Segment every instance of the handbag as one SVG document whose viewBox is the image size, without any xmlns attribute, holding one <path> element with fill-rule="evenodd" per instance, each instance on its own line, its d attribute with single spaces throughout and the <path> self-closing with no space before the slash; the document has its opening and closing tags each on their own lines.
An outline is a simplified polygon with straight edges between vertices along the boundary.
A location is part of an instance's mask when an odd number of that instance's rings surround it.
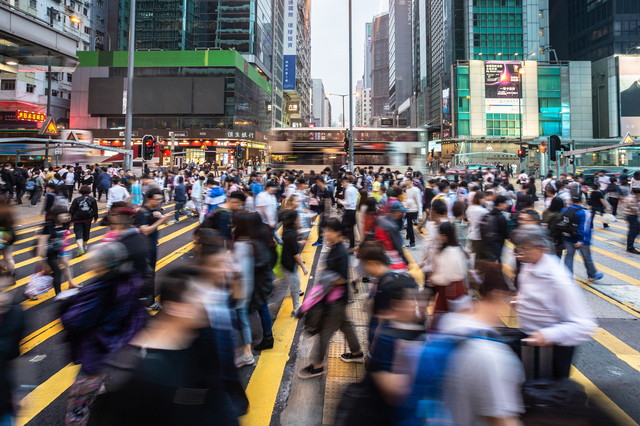
<svg viewBox="0 0 640 426">
<path fill-rule="evenodd" d="M 25 288 L 25 296 L 32 300 L 37 300 L 37 296 L 41 295 L 48 292 L 49 290 L 53 288 L 53 278 L 44 272 L 44 267 L 38 266 L 35 273 L 31 276 Z"/>
</svg>

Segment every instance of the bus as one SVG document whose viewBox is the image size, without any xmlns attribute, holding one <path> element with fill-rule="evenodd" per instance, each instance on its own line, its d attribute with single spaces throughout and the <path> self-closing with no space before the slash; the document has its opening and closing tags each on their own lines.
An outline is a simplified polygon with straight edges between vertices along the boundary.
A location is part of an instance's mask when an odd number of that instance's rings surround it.
<svg viewBox="0 0 640 426">
<path fill-rule="evenodd" d="M 312 170 L 318 172 L 328 167 L 334 172 L 349 162 L 344 148 L 345 129 L 337 128 L 278 128 L 272 129 L 272 141 L 269 165 L 275 170 L 292 169 L 308 172 Z M 354 146 L 354 167 L 365 167 L 372 166 L 377 170 L 380 166 L 394 170 L 411 166 L 415 170 L 424 170 L 427 155 L 426 148 L 426 133 L 424 129 L 368 128 L 353 128 Z"/>
</svg>

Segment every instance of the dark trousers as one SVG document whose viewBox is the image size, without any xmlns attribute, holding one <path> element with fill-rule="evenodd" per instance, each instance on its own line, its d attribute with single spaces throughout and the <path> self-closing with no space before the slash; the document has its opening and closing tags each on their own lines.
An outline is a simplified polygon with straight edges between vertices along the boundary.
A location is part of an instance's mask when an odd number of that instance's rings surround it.
<svg viewBox="0 0 640 426">
<path fill-rule="evenodd" d="M 320 331 L 316 337 L 311 354 L 312 361 L 319 363 L 324 361 L 332 336 L 339 330 L 343 332 L 348 343 L 352 353 L 357 353 L 361 352 L 361 348 L 359 342 L 352 325 L 346 313 L 347 303 L 345 302 L 337 301 L 326 306 L 324 320 Z"/>
<path fill-rule="evenodd" d="M 263 305 L 258 308 L 258 312 L 261 320 L 262 329 L 263 331 L 263 335 L 268 336 L 272 335 L 272 327 L 273 321 L 269 309 L 268 304 L 266 301 Z"/>
<path fill-rule="evenodd" d="M 406 214 L 407 226 L 407 237 L 409 240 L 410 244 L 415 244 L 415 242 L 414 221 L 417 220 L 418 214 L 417 212 L 407 212 Z"/>
<path fill-rule="evenodd" d="M 491 246 L 491 251 L 498 263 L 501 263 L 501 255 L 503 250 L 504 242 L 500 243 L 492 243 Z"/>
<path fill-rule="evenodd" d="M 615 217 L 617 215 L 617 211 L 619 202 L 619 198 L 611 197 L 610 196 L 608 200 L 611 206 L 612 210 L 612 215 Z"/>
<path fill-rule="evenodd" d="M 103 194 L 107 197 L 108 190 L 106 190 L 98 189 L 98 193 L 97 200 L 100 201 Z"/>
<path fill-rule="evenodd" d="M 22 198 L 25 192 L 25 185 L 17 185 L 15 186 L 16 192 L 16 201 L 21 204 L 22 202 Z"/>
<path fill-rule="evenodd" d="M 640 232 L 640 225 L 637 216 L 633 215 L 634 216 L 627 216 L 627 220 L 629 225 L 628 231 L 627 242 L 627 249 L 634 249 L 634 243 L 636 238 Z"/>
<path fill-rule="evenodd" d="M 343 232 L 345 236 L 349 238 L 349 248 L 354 248 L 355 244 L 354 227 L 356 223 L 356 210 L 345 210 L 343 215 L 342 222 Z"/>
<path fill-rule="evenodd" d="M 56 295 L 61 292 L 62 272 L 59 266 L 59 253 L 51 251 L 47 253 L 47 263 L 51 269 L 53 276 L 53 287 Z"/>
<path fill-rule="evenodd" d="M 67 194 L 66 194 L 69 201 L 70 203 L 72 200 L 73 193 L 74 187 L 73 183 L 72 185 L 64 185 L 66 186 Z"/>
<path fill-rule="evenodd" d="M 323 232 L 324 218 L 323 213 L 324 215 L 324 209 L 321 207 L 317 206 L 313 206 L 312 205 L 311 210 L 318 214 L 319 218 L 318 227 L 318 237 L 317 242 L 323 242 Z"/>
<path fill-rule="evenodd" d="M 74 223 L 73 227 L 76 240 L 83 240 L 86 244 L 90 237 L 91 221 L 86 221 L 84 222 L 80 222 Z"/>
<path fill-rule="evenodd" d="M 152 245 L 147 253 L 148 268 L 143 274 L 143 285 L 140 291 L 140 298 L 144 306 L 151 306 L 155 300 L 155 274 L 157 259 L 157 251 L 156 242 L 150 239 L 149 239 L 147 244 Z"/>
<path fill-rule="evenodd" d="M 31 201 L 30 205 L 32 206 L 36 206 L 37 203 L 40 199 L 42 191 L 40 187 L 38 186 L 36 186 L 31 195 Z"/>
</svg>

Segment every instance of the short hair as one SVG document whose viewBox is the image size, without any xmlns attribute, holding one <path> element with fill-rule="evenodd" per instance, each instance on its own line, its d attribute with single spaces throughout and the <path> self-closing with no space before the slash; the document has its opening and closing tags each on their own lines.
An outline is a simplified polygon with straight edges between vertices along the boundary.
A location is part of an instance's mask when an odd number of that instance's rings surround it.
<svg viewBox="0 0 640 426">
<path fill-rule="evenodd" d="M 523 225 L 516 228 L 511 234 L 510 239 L 515 246 L 526 246 L 534 248 L 551 249 L 551 240 L 548 230 L 537 225 Z"/>
<path fill-rule="evenodd" d="M 116 185 L 120 183 L 120 178 L 116 176 L 112 178 L 112 182 L 115 186 Z"/>
<path fill-rule="evenodd" d="M 145 197 L 146 200 L 153 199 L 154 196 L 159 195 L 163 195 L 161 190 L 158 188 L 151 188 L 146 192 Z"/>
<path fill-rule="evenodd" d="M 277 187 L 277 184 L 276 183 L 272 181 L 268 181 L 265 187 L 265 189 L 271 188 L 273 187 Z"/>
<path fill-rule="evenodd" d="M 464 215 L 466 211 L 466 206 L 465 202 L 461 201 L 455 201 L 452 206 L 452 213 L 455 217 L 459 217 Z"/>
<path fill-rule="evenodd" d="M 358 253 L 361 261 L 365 261 L 378 262 L 386 266 L 390 266 L 390 261 L 383 246 L 380 242 L 366 241 L 361 244 Z"/>
<path fill-rule="evenodd" d="M 481 201 L 481 200 L 485 198 L 485 194 L 481 191 L 476 191 L 478 192 L 475 192 L 473 200 L 472 200 L 474 204 L 479 205 L 480 205 Z"/>
<path fill-rule="evenodd" d="M 178 184 L 182 184 L 184 180 L 185 179 L 181 176 L 178 176 L 177 181 Z"/>
<path fill-rule="evenodd" d="M 19 162 L 15 165 L 18 167 L 23 167 L 23 162 Z"/>
<path fill-rule="evenodd" d="M 444 180 L 439 182 L 438 187 L 440 191 L 444 191 L 447 187 L 450 187 L 450 185 L 448 181 Z"/>
<path fill-rule="evenodd" d="M 337 218 L 329 218 L 325 220 L 324 227 L 331 230 L 335 232 L 342 232 L 342 226 L 340 222 Z"/>
<path fill-rule="evenodd" d="M 497 205 L 502 204 L 507 202 L 507 200 L 505 196 L 499 195 L 499 197 L 498 195 L 494 201 L 494 204 Z"/>
<path fill-rule="evenodd" d="M 439 199 L 435 199 L 432 203 L 432 211 L 442 216 L 446 214 L 447 212 L 447 207 L 443 200 Z"/>
<path fill-rule="evenodd" d="M 244 203 L 246 200 L 246 195 L 241 191 L 233 191 L 229 196 L 229 200 L 232 199 L 238 200 Z"/>
<path fill-rule="evenodd" d="M 80 194 L 83 195 L 90 194 L 91 192 L 91 188 L 87 185 L 82 185 L 79 191 Z"/>
<path fill-rule="evenodd" d="M 170 301 L 171 302 L 182 303 L 184 294 L 192 287 L 193 280 L 200 275 L 201 270 L 194 266 L 179 266 L 170 271 L 160 279 L 159 291 L 160 293 L 160 299 L 162 303 Z"/>
</svg>

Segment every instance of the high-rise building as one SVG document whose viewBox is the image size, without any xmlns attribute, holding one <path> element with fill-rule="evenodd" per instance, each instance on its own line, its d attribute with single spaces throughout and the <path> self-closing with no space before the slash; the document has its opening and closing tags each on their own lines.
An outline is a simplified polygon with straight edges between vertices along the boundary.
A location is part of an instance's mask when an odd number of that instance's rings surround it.
<svg viewBox="0 0 640 426">
<path fill-rule="evenodd" d="M 305 125 L 310 115 L 311 69 L 311 53 L 310 0 L 285 0 L 284 21 L 283 70 L 283 81 L 284 99 L 286 107 L 282 126 Z"/>
<path fill-rule="evenodd" d="M 324 118 L 326 117 L 325 110 L 325 103 L 326 95 L 322 79 L 312 79 L 311 115 L 310 119 L 316 123 L 316 126 L 325 127 L 324 122 Z"/>
<path fill-rule="evenodd" d="M 283 103 L 283 67 L 284 61 L 283 54 L 284 32 L 284 10 L 285 0 L 273 0 L 273 32 L 272 36 L 273 42 L 273 68 L 272 72 L 273 76 L 272 85 L 273 89 L 271 105 L 272 128 L 278 127 L 282 127 L 283 113 L 284 106 Z"/>
<path fill-rule="evenodd" d="M 560 60 L 585 60 L 596 61 L 610 56 L 625 54 L 640 44 L 640 2 L 635 0 L 597 1 L 571 0 L 549 0 L 550 43 Z"/>
<path fill-rule="evenodd" d="M 371 88 L 371 71 L 372 63 L 371 56 L 372 34 L 372 22 L 365 23 L 365 36 L 364 59 L 364 74 L 363 78 L 364 88 Z"/>
<path fill-rule="evenodd" d="M 428 38 L 428 26 L 426 4 L 418 0 L 413 0 L 412 12 L 413 16 L 413 89 L 415 96 L 415 106 L 412 117 L 412 127 L 419 127 L 425 125 L 427 121 L 427 111 L 428 97 L 427 80 L 429 49 Z"/>
<path fill-rule="evenodd" d="M 372 68 L 371 72 L 372 104 L 372 118 L 377 118 L 389 115 L 389 14 L 385 13 L 374 18 L 372 25 L 372 43 L 371 48 Z"/>
<path fill-rule="evenodd" d="M 50 27 L 75 39 L 75 50 L 80 51 L 103 50 L 108 49 L 108 44 L 105 39 L 106 7 L 104 0 L 88 0 L 82 1 L 66 0 L 64 1 L 15 1 L 9 2 L 24 13 L 38 19 L 40 23 L 48 22 Z M 36 112 L 45 112 L 47 103 L 48 93 L 51 92 L 50 101 L 50 110 L 58 125 L 63 128 L 68 126 L 71 97 L 72 76 L 71 72 L 63 72 L 54 66 L 49 79 L 46 72 L 34 72 L 35 68 L 30 69 L 29 72 L 3 73 L 2 78 L 2 101 L 3 109 L 12 111 L 25 110 Z M 38 70 L 46 71 L 46 67 Z"/>
<path fill-rule="evenodd" d="M 324 113 L 322 121 L 321 127 L 332 127 L 332 109 L 330 100 L 326 97 L 324 100 Z"/>
<path fill-rule="evenodd" d="M 412 96 L 412 22 L 411 1 L 401 0 L 389 0 L 388 29 L 389 73 L 389 102 L 391 111 L 397 111 L 401 104 Z"/>
<path fill-rule="evenodd" d="M 355 111 L 355 118 L 354 125 L 357 127 L 362 127 L 362 106 L 363 108 L 362 100 L 363 84 L 363 80 L 358 80 L 356 87 L 355 98 L 356 96 Z"/>
</svg>

